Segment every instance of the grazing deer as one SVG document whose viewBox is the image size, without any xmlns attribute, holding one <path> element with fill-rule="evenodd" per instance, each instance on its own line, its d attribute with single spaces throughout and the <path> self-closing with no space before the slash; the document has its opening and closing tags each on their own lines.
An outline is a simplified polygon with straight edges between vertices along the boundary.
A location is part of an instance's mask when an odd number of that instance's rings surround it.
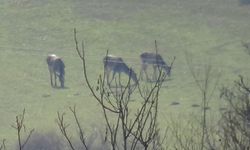
<svg viewBox="0 0 250 150">
<path fill-rule="evenodd" d="M 147 81 L 148 79 L 149 81 L 148 72 L 147 74 L 147 69 L 148 65 L 152 65 L 153 67 L 154 72 L 153 73 L 154 79 L 158 78 L 156 76 L 156 69 L 160 70 L 161 68 L 169 77 L 171 74 L 171 69 L 175 59 L 175 57 L 170 66 L 168 66 L 161 56 L 158 54 L 146 52 L 145 52 L 140 55 L 141 63 L 141 69 L 140 74 L 141 78 L 143 76 L 143 72 L 145 73 Z"/>
<path fill-rule="evenodd" d="M 65 69 L 64 71 L 65 66 L 61 58 L 57 56 L 54 54 L 49 54 L 47 57 L 46 61 L 47 61 L 49 71 L 50 75 L 51 86 L 53 87 L 57 87 L 57 81 L 56 83 L 57 77 L 58 77 L 61 84 L 61 88 L 64 88 L 64 81 Z M 53 82 L 53 75 L 54 77 L 54 85 Z"/>
<path fill-rule="evenodd" d="M 130 68 L 127 66 L 121 57 L 119 57 L 111 55 L 108 55 L 103 58 L 104 67 L 107 83 L 108 84 L 110 84 L 113 80 L 115 76 L 116 73 L 120 74 L 119 75 L 119 83 L 121 86 L 121 74 L 122 72 L 126 74 L 137 84 L 138 80 L 137 79 L 136 73 Z M 113 74 L 112 75 L 112 78 L 109 82 L 109 76 L 112 70 Z"/>
</svg>

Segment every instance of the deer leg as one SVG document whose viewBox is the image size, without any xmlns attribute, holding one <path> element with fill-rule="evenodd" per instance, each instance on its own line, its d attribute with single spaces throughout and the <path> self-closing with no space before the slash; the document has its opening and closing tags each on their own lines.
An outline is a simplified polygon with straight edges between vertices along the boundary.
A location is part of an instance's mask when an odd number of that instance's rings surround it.
<svg viewBox="0 0 250 150">
<path fill-rule="evenodd" d="M 159 75 L 164 72 L 162 72 L 162 67 L 161 67 L 158 65 L 154 65 L 154 79 L 155 81 L 158 80 Z"/>
<path fill-rule="evenodd" d="M 59 79 L 61 87 L 62 88 L 64 88 L 64 78 L 61 74 L 59 77 Z"/>
<path fill-rule="evenodd" d="M 158 65 L 155 65 L 153 66 L 154 70 L 153 80 L 156 81 L 158 79 L 159 73 L 161 70 Z"/>
<path fill-rule="evenodd" d="M 143 80 L 143 65 L 141 65 L 140 76 L 139 74 L 139 79 Z"/>
<path fill-rule="evenodd" d="M 150 81 L 150 78 L 149 78 L 147 69 L 145 69 L 146 80 L 149 81 Z"/>
<path fill-rule="evenodd" d="M 106 69 L 104 71 L 104 80 L 106 80 L 107 85 L 108 83 L 108 73 Z"/>
<path fill-rule="evenodd" d="M 104 82 L 106 80 L 107 83 L 107 70 L 104 66 Z"/>
<path fill-rule="evenodd" d="M 108 85 L 112 82 L 113 78 L 110 82 L 110 75 L 111 71 L 112 70 L 108 69 L 106 71 L 105 69 L 106 79 L 107 85 Z"/>
<path fill-rule="evenodd" d="M 145 73 L 146 80 L 148 80 L 147 67 L 147 65 L 146 64 L 142 64 L 141 68 L 140 77 L 143 81 L 143 77 Z"/>
<path fill-rule="evenodd" d="M 156 78 L 156 67 L 157 66 L 153 65 L 153 79 L 155 82 Z"/>
<path fill-rule="evenodd" d="M 139 79 L 144 80 L 144 77 L 146 73 L 144 68 L 141 68 L 140 75 Z"/>
<path fill-rule="evenodd" d="M 141 68 L 139 76 L 139 79 L 143 80 L 143 69 Z"/>
<path fill-rule="evenodd" d="M 53 77 L 51 71 L 50 73 L 50 79 L 51 85 L 53 88 Z"/>
<path fill-rule="evenodd" d="M 119 72 L 119 86 L 123 85 L 121 83 L 121 72 Z"/>
<path fill-rule="evenodd" d="M 56 82 L 57 78 L 56 72 L 54 72 L 55 85 L 56 88 L 57 86 L 57 80 Z"/>
<path fill-rule="evenodd" d="M 111 73 L 110 69 L 107 74 L 107 83 L 109 86 L 112 80 L 110 80 L 110 71 Z"/>
<path fill-rule="evenodd" d="M 110 82 L 109 83 L 110 85 L 111 83 L 114 79 L 116 73 L 117 72 L 113 71 L 112 78 Z"/>
<path fill-rule="evenodd" d="M 50 76 L 50 81 L 52 88 L 53 86 L 53 73 L 50 66 L 48 64 L 48 68 Z"/>
</svg>

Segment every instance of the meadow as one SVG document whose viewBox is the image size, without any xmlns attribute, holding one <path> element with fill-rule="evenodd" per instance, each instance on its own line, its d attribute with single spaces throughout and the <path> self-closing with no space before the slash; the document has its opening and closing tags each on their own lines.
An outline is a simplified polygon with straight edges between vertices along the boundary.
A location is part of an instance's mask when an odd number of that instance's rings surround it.
<svg viewBox="0 0 250 150">
<path fill-rule="evenodd" d="M 57 112 L 66 112 L 66 119 L 70 122 L 73 118 L 69 111 L 68 107 L 76 105 L 79 117 L 82 125 L 86 131 L 91 131 L 95 127 L 101 128 L 103 121 L 102 113 L 97 102 L 92 96 L 84 80 L 81 62 L 75 50 L 73 34 L 73 28 L 77 29 L 79 41 L 84 39 L 89 77 L 92 84 L 96 84 L 96 80 L 103 71 L 102 59 L 108 49 L 110 54 L 122 56 L 127 64 L 133 67 L 138 74 L 140 67 L 139 55 L 146 51 L 154 51 L 154 40 L 157 40 L 159 52 L 169 64 L 176 55 L 176 58 L 170 80 L 164 84 L 160 94 L 159 118 L 161 127 L 166 127 L 168 118 L 185 118 L 191 114 L 200 114 L 201 107 L 195 108 L 191 105 L 201 103 L 201 97 L 198 89 L 190 73 L 186 60 L 185 52 L 192 54 L 193 61 L 192 67 L 201 72 L 205 64 L 210 64 L 215 72 L 213 78 L 220 76 L 217 89 L 210 101 L 210 111 L 216 118 L 219 114 L 219 109 L 224 106 L 224 102 L 219 97 L 219 88 L 223 85 L 231 85 L 238 75 L 249 75 L 249 57 L 244 51 L 241 41 L 250 42 L 250 10 L 248 5 L 240 5 L 237 0 L 211 0 L 207 1 L 193 0 L 128 0 L 124 1 L 118 0 L 45 0 L 41 1 L 35 0 L 0 0 L 0 71 L 0 123 L 0 139 L 7 138 L 7 144 L 15 144 L 16 136 L 15 130 L 11 127 L 15 122 L 15 116 L 21 113 L 25 107 L 26 112 L 25 121 L 27 128 L 34 128 L 38 132 L 59 131 L 56 124 Z M 55 89 L 50 86 L 47 65 L 45 61 L 46 57 L 49 53 L 54 53 L 63 58 L 66 66 L 65 89 Z M 141 103 L 135 99 L 134 108 Z M 179 105 L 170 105 L 177 101 Z"/>
</svg>

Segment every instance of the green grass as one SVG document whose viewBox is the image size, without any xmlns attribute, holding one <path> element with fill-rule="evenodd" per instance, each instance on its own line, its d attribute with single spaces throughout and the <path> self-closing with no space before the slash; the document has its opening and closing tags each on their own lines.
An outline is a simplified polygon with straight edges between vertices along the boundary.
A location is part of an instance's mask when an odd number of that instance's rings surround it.
<svg viewBox="0 0 250 150">
<path fill-rule="evenodd" d="M 204 64 L 209 63 L 213 66 L 214 70 L 222 74 L 219 86 L 231 84 L 239 74 L 247 75 L 250 73 L 248 65 L 249 59 L 241 45 L 241 40 L 249 41 L 250 37 L 248 33 L 250 22 L 249 18 L 250 12 L 249 6 L 240 6 L 237 0 L 212 0 L 204 2 L 197 0 L 129 0 L 125 1 L 109 0 L 65 0 L 59 1 L 47 0 L 43 1 L 29 0 L 0 1 L 0 71 L 0 100 L 1 104 L 0 115 L 1 124 L 0 129 L 0 139 L 6 138 L 11 144 L 15 136 L 15 131 L 11 126 L 15 120 L 15 116 L 21 113 L 24 108 L 26 109 L 26 125 L 39 131 L 57 130 L 56 123 L 57 112 L 67 112 L 68 119 L 72 120 L 68 107 L 76 105 L 81 122 L 86 130 L 91 130 L 91 126 L 101 124 L 103 117 L 98 105 L 90 93 L 82 76 L 82 70 L 81 63 L 75 51 L 73 36 L 73 28 L 77 27 L 79 40 L 84 40 L 87 58 L 88 70 L 91 82 L 95 84 L 98 74 L 102 73 L 102 59 L 108 49 L 111 54 L 123 56 L 125 61 L 139 72 L 140 65 L 139 56 L 141 52 L 154 50 L 154 39 L 158 42 L 159 53 L 163 56 L 168 63 L 176 56 L 171 82 L 164 83 L 160 97 L 160 114 L 161 126 L 166 126 L 165 118 L 189 113 L 201 109 L 191 107 L 192 104 L 200 104 L 200 97 L 199 92 L 190 74 L 185 58 L 185 51 L 193 54 L 193 67 L 198 68 L 203 68 Z M 49 82 L 49 76 L 45 60 L 47 53 L 55 53 L 64 59 L 66 67 L 66 89 L 60 90 L 51 88 Z M 211 100 L 211 108 L 212 112 L 218 112 L 219 107 L 223 106 L 223 102 L 218 97 L 218 91 Z M 174 107 L 170 104 L 175 101 L 181 104 Z M 138 106 L 140 102 L 134 101 L 134 107 Z"/>
</svg>

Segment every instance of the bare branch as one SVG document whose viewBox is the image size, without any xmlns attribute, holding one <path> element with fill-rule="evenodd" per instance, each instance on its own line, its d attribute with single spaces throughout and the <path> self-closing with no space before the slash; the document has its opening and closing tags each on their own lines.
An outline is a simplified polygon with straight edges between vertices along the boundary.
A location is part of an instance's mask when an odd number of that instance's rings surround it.
<svg viewBox="0 0 250 150">
<path fill-rule="evenodd" d="M 84 133 L 78 119 L 76 112 L 76 106 L 72 107 L 74 108 L 71 107 L 69 108 L 73 114 L 78 128 L 79 132 L 80 136 L 79 134 L 80 138 L 80 139 L 83 145 L 86 149 L 87 150 L 88 150 L 87 143 L 86 145 L 86 140 L 84 136 Z"/>
<path fill-rule="evenodd" d="M 72 150 L 76 150 L 75 149 L 69 136 L 67 132 L 67 130 L 66 130 L 69 125 L 70 124 L 65 124 L 64 119 L 64 117 L 65 113 L 61 114 L 58 112 L 57 111 L 58 118 L 57 123 L 60 130 L 63 135 L 67 141 L 69 145 Z"/>
<path fill-rule="evenodd" d="M 82 50 L 80 51 L 78 46 L 76 29 L 74 29 L 74 37 L 76 46 L 76 50 L 82 62 L 83 70 L 83 75 L 88 87 L 95 98 L 101 106 L 106 124 L 106 129 L 110 134 L 109 139 L 113 150 L 119 148 L 122 144 L 123 150 L 127 149 L 129 143 L 132 150 L 137 148 L 139 141 L 146 150 L 149 146 L 153 147 L 153 143 L 160 139 L 159 136 L 159 130 L 157 127 L 158 99 L 160 89 L 166 75 L 160 73 L 157 78 L 157 82 L 149 88 L 144 87 L 140 87 L 139 81 L 137 81 L 136 85 L 131 88 L 131 77 L 132 71 L 126 67 L 129 73 L 126 71 L 129 77 L 129 79 L 125 86 L 126 87 L 121 87 L 120 76 L 118 81 L 115 78 L 115 85 L 114 90 L 110 85 L 107 80 L 107 86 L 105 83 L 105 79 L 107 75 L 105 71 L 107 63 L 104 59 L 104 69 L 103 76 L 99 76 L 97 81 L 97 85 L 94 90 L 93 86 L 89 82 L 86 65 L 84 44 L 82 41 Z M 136 88 L 138 88 L 140 95 L 143 100 L 142 104 L 138 109 L 135 117 L 130 115 L 129 104 L 131 100 L 131 96 Z M 117 139 L 120 132 L 122 133 L 123 143 L 119 145 Z M 79 131 L 80 129 L 78 119 L 75 119 L 78 125 Z M 157 52 L 157 44 L 155 40 L 155 48 Z M 71 110 L 75 115 L 75 111 L 72 107 Z M 135 80 L 136 76 L 132 79 Z M 106 55 L 108 55 L 108 49 Z M 172 61 L 171 65 L 174 63 Z M 132 143 L 128 142 L 131 141 Z"/>
<path fill-rule="evenodd" d="M 32 134 L 34 130 L 35 129 L 31 129 L 27 137 L 22 144 L 21 133 L 21 132 L 23 129 L 25 133 L 26 132 L 24 122 L 25 113 L 25 109 L 23 109 L 23 113 L 20 115 L 16 116 L 16 125 L 12 125 L 13 128 L 17 130 L 18 145 L 19 149 L 20 150 L 22 150 L 25 145 L 26 145 Z"/>
</svg>

